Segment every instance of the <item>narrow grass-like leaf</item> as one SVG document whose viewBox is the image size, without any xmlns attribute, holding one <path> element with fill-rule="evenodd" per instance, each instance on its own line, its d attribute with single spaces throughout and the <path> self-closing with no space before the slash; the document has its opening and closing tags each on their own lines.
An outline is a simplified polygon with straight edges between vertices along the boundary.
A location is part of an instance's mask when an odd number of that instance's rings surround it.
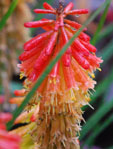
<svg viewBox="0 0 113 149">
<path fill-rule="evenodd" d="M 95 112 L 91 118 L 89 118 L 89 119 L 85 125 L 84 125 L 82 130 L 81 133 L 80 140 L 84 138 L 90 130 L 94 128 L 98 122 L 102 119 L 105 114 L 106 114 L 112 109 L 113 105 L 113 96 L 112 98 L 109 102 L 102 104 L 100 108 L 98 109 L 96 113 Z"/>
<path fill-rule="evenodd" d="M 94 19 L 100 12 L 102 10 L 107 6 L 110 0 L 108 0 L 106 1 L 102 4 L 100 8 L 96 9 L 98 10 L 96 11 L 95 12 L 83 25 L 73 36 L 69 41 L 63 48 L 52 62 L 47 67 L 38 80 L 32 89 L 27 95 L 25 99 L 22 103 L 19 108 L 17 108 L 15 112 L 13 114 L 13 119 L 9 122 L 7 126 L 9 130 L 11 128 L 14 122 L 18 115 L 22 112 L 24 108 L 27 104 L 36 91 L 37 89 L 41 84 L 47 75 L 48 75 L 55 64 L 62 56 L 66 51 L 71 44 L 72 44 L 74 40 L 86 26 L 87 25 L 93 20 L 94 20 Z"/>
<path fill-rule="evenodd" d="M 6 22 L 13 12 L 16 7 L 18 3 L 18 0 L 13 0 L 7 12 L 3 17 L 0 22 L 0 30 L 2 30 L 4 26 L 6 23 Z"/>
<path fill-rule="evenodd" d="M 108 118 L 101 124 L 95 129 L 93 131 L 84 143 L 81 147 L 81 148 L 85 146 L 84 145 L 88 144 L 86 145 L 90 146 L 92 145 L 92 142 L 94 142 L 95 138 L 105 129 L 113 122 L 113 115 L 112 115 Z"/>
<path fill-rule="evenodd" d="M 111 1 L 112 0 L 110 0 L 108 4 L 107 4 L 105 9 L 102 15 L 99 23 L 96 31 L 91 41 L 91 42 L 94 46 L 98 37 L 99 33 L 101 30 L 104 24 L 107 14 Z"/>
</svg>

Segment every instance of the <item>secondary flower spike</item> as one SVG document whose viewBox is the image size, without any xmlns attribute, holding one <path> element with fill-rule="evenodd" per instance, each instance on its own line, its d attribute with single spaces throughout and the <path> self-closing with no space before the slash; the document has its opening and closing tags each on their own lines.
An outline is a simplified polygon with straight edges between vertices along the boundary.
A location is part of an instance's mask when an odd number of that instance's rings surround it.
<svg viewBox="0 0 113 149">
<path fill-rule="evenodd" d="M 5 149 L 9 148 L 10 149 L 19 149 L 20 147 L 20 137 L 15 134 L 13 135 L 8 132 L 7 132 L 5 124 L 6 123 L 12 119 L 12 115 L 10 113 L 6 113 L 0 112 L 0 149 Z"/>
<path fill-rule="evenodd" d="M 61 59 L 57 62 L 52 70 L 42 83 L 35 94 L 32 98 L 22 114 L 16 119 L 15 123 L 21 123 L 28 122 L 28 125 L 19 128 L 11 133 L 17 133 L 21 136 L 23 136 L 23 140 L 22 147 L 26 147 L 28 143 L 31 148 L 38 149 L 80 149 L 78 138 L 79 138 L 78 133 L 81 129 L 80 123 L 83 119 L 82 115 L 83 113 L 81 109 L 84 105 L 89 105 L 90 98 L 89 91 L 91 89 L 93 90 L 96 83 L 93 79 L 94 77 L 94 71 L 99 68 L 102 61 L 100 58 L 96 57 L 96 48 L 90 44 L 90 37 L 85 33 L 83 32 L 87 30 L 86 27 L 74 41 L 64 54 Z M 38 35 L 30 40 L 24 44 L 24 51 L 19 58 L 22 62 L 19 66 L 21 72 L 20 79 L 24 76 L 27 77 L 24 83 L 24 89 L 19 91 L 15 91 L 15 94 L 19 97 L 10 99 L 10 103 L 15 103 L 20 105 L 23 100 L 28 92 L 29 92 L 36 81 L 41 75 L 49 63 L 53 60 L 63 47 L 77 31 L 81 26 L 79 23 L 65 19 L 67 15 L 79 15 L 88 13 L 88 9 L 72 10 L 74 3 L 69 3 L 64 9 L 61 4 L 58 9 L 55 9 L 47 3 L 44 3 L 43 5 L 45 9 L 35 9 L 34 12 L 37 13 L 50 13 L 56 16 L 56 20 L 43 19 L 39 21 L 25 23 L 25 27 L 41 27 L 46 31 L 43 33 Z"/>
</svg>

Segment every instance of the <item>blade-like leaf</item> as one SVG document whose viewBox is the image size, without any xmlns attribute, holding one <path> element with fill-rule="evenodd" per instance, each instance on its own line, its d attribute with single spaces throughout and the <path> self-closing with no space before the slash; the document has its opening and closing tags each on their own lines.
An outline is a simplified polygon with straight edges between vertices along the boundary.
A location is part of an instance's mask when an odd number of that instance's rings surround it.
<svg viewBox="0 0 113 149">
<path fill-rule="evenodd" d="M 102 4 L 100 8 L 96 9 L 98 10 L 96 11 L 95 12 L 83 25 L 73 36 L 69 41 L 63 48 L 52 62 L 47 67 L 38 80 L 32 89 L 27 95 L 25 99 L 22 103 L 18 109 L 17 107 L 17 109 L 13 114 L 13 119 L 9 122 L 7 126 L 9 127 L 7 128 L 11 128 L 14 122 L 18 115 L 22 112 L 24 108 L 27 104 L 36 91 L 37 89 L 41 84 L 47 75 L 48 75 L 55 64 L 61 57 L 72 43 L 74 40 L 86 26 L 87 25 L 93 20 L 94 20 L 95 17 L 99 14 L 101 10 L 107 6 L 110 0 L 105 1 L 103 4 Z"/>
<path fill-rule="evenodd" d="M 18 0 L 13 0 L 7 12 L 3 17 L 0 22 L 0 30 L 2 30 L 4 26 L 6 23 L 6 22 L 13 12 L 16 7 L 18 3 Z"/>
<path fill-rule="evenodd" d="M 106 103 L 105 103 L 102 105 L 101 106 L 97 111 L 95 114 L 92 114 L 94 115 L 90 118 L 89 119 L 85 125 L 84 125 L 82 130 L 81 133 L 80 140 L 84 138 L 91 129 L 95 127 L 98 122 L 102 119 L 105 114 L 106 114 L 112 109 L 113 105 L 113 98 L 112 96 L 112 100 Z"/>
<path fill-rule="evenodd" d="M 111 1 L 112 0 L 110 0 L 108 4 L 107 4 L 105 9 L 103 13 L 99 23 L 96 31 L 91 41 L 92 44 L 94 45 L 96 42 L 98 35 L 102 28 L 104 24 L 107 14 Z"/>
</svg>

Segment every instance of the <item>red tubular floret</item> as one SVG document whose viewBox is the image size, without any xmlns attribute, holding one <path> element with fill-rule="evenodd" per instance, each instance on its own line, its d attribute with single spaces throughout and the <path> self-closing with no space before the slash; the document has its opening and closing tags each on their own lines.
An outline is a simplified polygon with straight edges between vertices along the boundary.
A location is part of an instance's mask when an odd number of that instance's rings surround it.
<svg viewBox="0 0 113 149">
<path fill-rule="evenodd" d="M 47 26 L 43 26 L 42 29 L 46 30 L 44 31 L 49 31 L 54 30 L 54 24 L 51 24 Z"/>
<path fill-rule="evenodd" d="M 100 62 L 101 63 L 104 61 L 94 55 L 91 54 L 87 57 L 86 58 L 89 62 L 92 67 L 94 67 L 98 68 L 100 66 Z"/>
<path fill-rule="evenodd" d="M 81 9 L 79 10 L 75 10 L 69 11 L 65 14 L 74 15 L 87 14 L 88 13 L 88 9 Z"/>
<path fill-rule="evenodd" d="M 39 74 L 39 71 L 38 73 L 35 69 L 29 76 L 29 80 L 34 81 L 38 78 Z"/>
<path fill-rule="evenodd" d="M 41 52 L 43 48 L 45 48 L 46 45 L 48 41 L 48 38 L 46 41 L 44 40 L 37 45 L 37 46 L 32 49 L 28 51 L 24 51 L 19 57 L 20 60 L 23 61 L 24 61 L 36 55 L 38 56 L 40 52 Z"/>
<path fill-rule="evenodd" d="M 74 6 L 72 2 L 70 2 L 64 9 L 64 13 L 66 13 L 71 10 L 72 10 L 73 6 Z"/>
<path fill-rule="evenodd" d="M 35 9 L 34 12 L 37 13 L 43 13 L 43 14 L 47 13 L 52 14 L 56 14 L 56 12 L 51 10 L 38 9 Z"/>
<path fill-rule="evenodd" d="M 85 42 L 81 40 L 79 41 L 91 52 L 96 52 L 96 48 L 92 45 L 89 43 Z"/>
<path fill-rule="evenodd" d="M 31 27 L 33 28 L 40 27 L 50 24 L 54 23 L 54 20 L 47 20 L 43 21 L 45 20 L 39 20 L 41 21 L 28 22 L 23 25 L 26 27 L 32 28 Z"/>
<path fill-rule="evenodd" d="M 34 67 L 35 69 L 40 71 L 45 62 L 49 59 L 49 56 L 47 55 L 45 50 L 43 50 L 38 58 L 35 63 Z"/>
<path fill-rule="evenodd" d="M 65 19 L 64 22 L 68 24 L 76 29 L 79 29 L 82 25 L 79 24 L 79 23 Z"/>
<path fill-rule="evenodd" d="M 55 9 L 50 5 L 46 2 L 45 3 L 44 1 L 43 6 L 45 9 L 55 11 Z"/>
<path fill-rule="evenodd" d="M 55 26 L 55 24 L 54 23 L 50 24 L 40 27 L 46 31 L 49 31 L 54 30 Z M 45 18 L 41 19 L 46 21 L 49 20 Z M 55 21 L 55 23 L 56 23 L 56 22 Z"/>
<path fill-rule="evenodd" d="M 64 66 L 69 67 L 71 63 L 71 56 L 70 55 L 65 53 L 62 57 L 62 61 L 64 65 Z"/>
<path fill-rule="evenodd" d="M 89 51 L 81 44 L 79 40 L 75 39 L 74 43 L 73 44 L 76 49 L 81 52 L 81 55 L 83 52 L 83 55 L 88 56 L 89 55 Z"/>
<path fill-rule="evenodd" d="M 58 61 L 53 68 L 50 74 L 51 77 L 57 77 L 59 70 L 60 62 Z"/>
<path fill-rule="evenodd" d="M 66 24 L 64 25 L 66 30 L 67 30 L 71 33 L 75 34 L 77 31 L 72 29 L 70 25 L 68 24 Z M 82 40 L 86 40 L 85 41 L 87 40 L 89 43 L 89 39 L 91 38 L 87 37 L 86 39 L 86 36 L 84 37 L 82 33 L 81 35 L 82 31 L 78 37 L 80 36 Z M 86 31 L 88 29 L 84 28 L 83 31 Z M 84 34 L 85 34 L 85 33 L 84 32 Z"/>
<path fill-rule="evenodd" d="M 29 51 L 25 51 L 19 56 L 19 60 L 24 61 L 28 59 L 36 54 L 38 54 L 42 48 L 41 47 L 39 48 L 40 47 L 35 47 L 35 48 Z"/>
<path fill-rule="evenodd" d="M 89 69 L 90 67 L 89 62 L 76 51 L 74 50 L 72 50 L 72 55 L 77 62 L 85 69 Z"/>
<path fill-rule="evenodd" d="M 48 38 L 51 34 L 53 31 L 49 31 L 49 32 L 44 33 L 33 38 L 24 44 L 24 50 L 28 51 L 29 50 L 30 50 L 35 47 L 41 42 L 47 39 L 48 39 Z"/>
<path fill-rule="evenodd" d="M 71 67 L 67 67 L 63 66 L 63 72 L 65 81 L 68 89 L 73 88 L 71 87 L 76 87 L 76 83 L 74 77 L 74 73 Z"/>
<path fill-rule="evenodd" d="M 62 46 L 66 44 L 69 40 L 66 32 L 64 28 L 64 27 L 61 28 L 62 40 L 62 44 L 63 42 Z M 71 54 L 71 47 L 69 47 L 66 52 L 66 54 Z"/>
<path fill-rule="evenodd" d="M 89 42 L 90 41 L 90 37 L 86 34 L 82 32 L 81 32 L 79 36 L 78 37 L 82 40 L 86 42 Z"/>
<path fill-rule="evenodd" d="M 54 32 L 50 38 L 50 40 L 49 40 L 45 50 L 47 55 L 50 55 L 52 52 L 55 46 L 57 40 L 58 32 Z"/>
<path fill-rule="evenodd" d="M 71 26 L 72 27 L 76 29 L 80 29 L 78 28 L 82 27 L 82 25 L 76 22 L 65 19 L 64 22 Z M 84 28 L 84 31 L 88 30 L 86 29 L 88 28 Z"/>
<path fill-rule="evenodd" d="M 15 96 L 24 96 L 25 94 L 25 89 L 21 89 L 23 90 L 15 90 L 14 92 Z"/>
<path fill-rule="evenodd" d="M 34 70 L 32 71 L 32 73 L 29 75 L 29 78 L 31 81 L 34 81 L 39 78 L 38 78 L 46 67 L 46 68 L 50 61 L 50 57 L 48 56 L 47 57 L 44 54 L 45 53 L 45 50 L 43 54 L 43 51 L 42 51 L 42 55 L 40 55 L 40 57 L 37 59 L 37 61 L 35 62 Z M 38 65 L 38 62 L 41 63 Z M 43 56 L 45 56 L 43 57 Z M 42 57 L 42 58 L 41 57 Z"/>
<path fill-rule="evenodd" d="M 82 45 L 78 39 L 75 39 L 72 45 L 73 48 L 78 51 L 82 54 L 86 56 L 90 55 L 89 54 L 89 51 L 83 46 L 85 45 Z M 71 38 L 73 34 L 68 31 L 67 32 L 67 33 L 69 37 L 70 38 Z"/>
</svg>

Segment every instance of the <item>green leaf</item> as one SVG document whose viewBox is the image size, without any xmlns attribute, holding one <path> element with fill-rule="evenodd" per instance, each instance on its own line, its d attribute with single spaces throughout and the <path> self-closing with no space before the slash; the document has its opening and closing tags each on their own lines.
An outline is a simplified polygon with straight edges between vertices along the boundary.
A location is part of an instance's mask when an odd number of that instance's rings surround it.
<svg viewBox="0 0 113 149">
<path fill-rule="evenodd" d="M 102 10 L 107 6 L 110 0 L 105 1 L 103 4 L 102 4 L 100 8 L 96 9 L 98 10 L 96 11 L 95 12 L 83 25 L 73 36 L 69 41 L 63 48 L 52 62 L 50 63 L 37 81 L 33 88 L 32 89 L 27 95 L 25 99 L 20 106 L 16 111 L 14 111 L 13 115 L 13 119 L 9 122 L 7 126 L 9 130 L 11 128 L 15 120 L 18 116 L 23 110 L 30 100 L 32 96 L 33 96 L 37 89 L 41 84 L 47 75 L 48 75 L 55 64 L 62 56 L 66 51 L 71 44 L 72 44 L 75 39 L 86 26 L 87 25 L 93 20 L 94 20 L 94 19 L 100 12 Z"/>
<path fill-rule="evenodd" d="M 85 125 L 84 125 L 82 130 L 81 133 L 80 140 L 84 138 L 90 130 L 94 128 L 96 125 L 105 115 L 106 114 L 112 109 L 113 105 L 113 96 L 111 100 L 111 101 L 108 102 L 101 105 L 101 106 L 97 111 L 97 112 L 93 114 L 93 117 L 92 115 L 90 119 L 89 117 L 89 119 Z"/>
<path fill-rule="evenodd" d="M 0 30 L 2 30 L 4 26 L 6 23 L 6 22 L 13 12 L 16 7 L 18 3 L 18 0 L 13 0 L 7 12 L 3 17 L 0 22 Z"/>
<path fill-rule="evenodd" d="M 96 31 L 94 35 L 92 41 L 91 39 L 91 44 L 95 45 L 97 38 L 104 24 L 107 14 L 111 1 L 112 0 L 110 0 L 108 4 L 107 4 L 105 9 L 103 13 L 99 23 Z"/>
<path fill-rule="evenodd" d="M 112 115 L 103 122 L 95 129 L 93 131 L 90 135 L 86 140 L 82 146 L 86 145 L 87 144 L 89 146 L 93 145 L 92 144 L 93 141 L 94 143 L 95 138 L 105 129 L 110 125 L 111 122 L 112 124 L 113 120 L 113 115 Z"/>
</svg>

